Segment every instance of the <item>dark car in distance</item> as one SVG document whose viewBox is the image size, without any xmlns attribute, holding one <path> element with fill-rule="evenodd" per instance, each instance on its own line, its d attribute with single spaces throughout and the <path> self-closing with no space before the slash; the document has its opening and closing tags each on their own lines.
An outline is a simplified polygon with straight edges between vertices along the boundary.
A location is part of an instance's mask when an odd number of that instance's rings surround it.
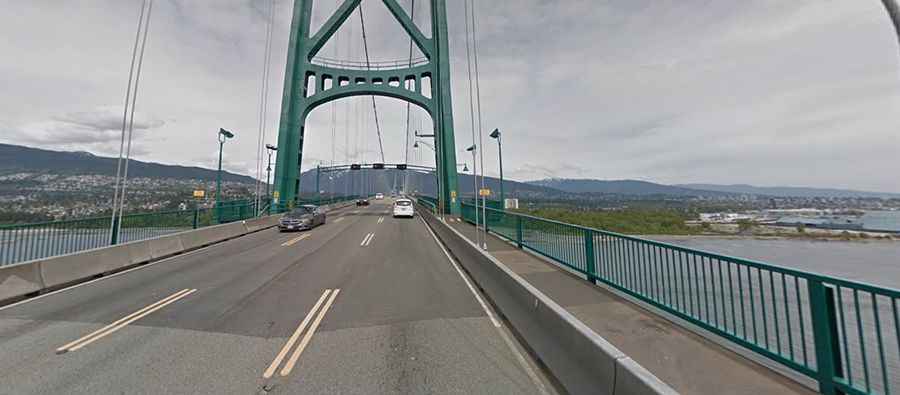
<svg viewBox="0 0 900 395">
<path fill-rule="evenodd" d="M 359 199 L 356 201 L 356 205 L 359 206 L 367 206 L 370 204 L 368 199 L 366 198 L 362 198 L 364 199 Z"/>
<path fill-rule="evenodd" d="M 314 205 L 303 205 L 285 214 L 279 221 L 278 227 L 280 231 L 304 230 L 311 229 L 326 222 L 326 215 L 323 209 Z"/>
</svg>

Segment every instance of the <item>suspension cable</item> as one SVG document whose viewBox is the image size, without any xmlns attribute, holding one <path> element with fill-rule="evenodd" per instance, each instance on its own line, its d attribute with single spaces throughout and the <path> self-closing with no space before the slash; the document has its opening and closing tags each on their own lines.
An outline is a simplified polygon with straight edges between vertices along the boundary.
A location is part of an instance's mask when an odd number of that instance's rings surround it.
<svg viewBox="0 0 900 395">
<path fill-rule="evenodd" d="M 470 114 L 470 125 L 471 129 L 472 145 L 476 147 L 476 151 L 484 148 L 476 143 L 476 127 L 475 125 L 476 119 L 473 89 L 472 66 L 470 39 L 472 30 L 469 21 L 469 0 L 463 0 L 464 10 L 465 34 L 468 87 L 468 94 Z M 478 164 L 473 154 L 473 199 L 475 206 L 476 244 L 480 246 L 479 221 L 478 198 L 478 179 L 477 174 Z"/>
<path fill-rule="evenodd" d="M 330 102 L 331 110 L 331 166 L 335 166 L 336 148 L 337 113 L 336 101 Z M 334 35 L 333 55 L 337 58 L 340 44 L 340 35 Z M 329 175 L 330 183 L 330 194 L 335 195 L 335 189 L 334 185 L 335 181 L 333 175 Z"/>
<path fill-rule="evenodd" d="M 409 152 L 409 141 L 410 121 L 411 103 L 407 100 L 406 107 L 406 137 L 405 158 L 405 162 L 408 162 Z M 409 41 L 409 58 L 408 67 L 412 68 L 413 47 L 413 43 L 412 36 L 410 36 Z M 415 0 L 412 0 L 411 7 L 411 14 L 410 18 L 415 24 Z"/>
<path fill-rule="evenodd" d="M 112 241 L 113 232 L 115 231 L 115 222 L 119 196 L 119 184 L 121 177 L 127 122 L 127 118 L 131 93 L 132 83 L 140 36 L 144 20 L 144 15 L 146 8 L 146 0 L 141 3 L 141 9 L 137 26 L 132 56 L 124 105 L 119 156 L 118 157 L 116 178 L 114 188 L 114 198 L 112 204 L 112 210 L 110 224 L 110 237 Z"/>
<path fill-rule="evenodd" d="M 898 39 L 898 43 L 900 43 L 900 5 L 894 0 L 882 0 L 882 1 L 893 24 Z"/>
<path fill-rule="evenodd" d="M 411 103 L 407 100 L 406 107 L 406 123 L 405 154 L 404 163 L 409 163 L 409 147 L 410 137 L 409 133 L 410 129 L 410 121 Z M 408 67 L 411 68 L 413 60 L 413 44 L 412 35 L 409 38 L 409 56 Z M 411 13 L 410 18 L 413 24 L 415 24 L 415 0 L 411 0 Z M 407 184 L 409 180 L 409 173 L 404 170 L 404 178 L 403 187 L 404 191 L 408 191 Z"/>
<path fill-rule="evenodd" d="M 262 198 L 263 189 L 262 184 L 263 163 L 265 155 L 266 127 L 268 95 L 269 89 L 269 73 L 271 62 L 272 40 L 274 25 L 274 18 L 275 0 L 270 0 L 268 10 L 264 51 L 263 58 L 263 68 L 260 86 L 260 93 L 258 115 L 258 130 L 257 163 L 256 202 L 257 214 L 262 213 L 262 202 L 269 202 L 269 197 Z M 270 181 L 266 179 L 266 184 Z"/>
<path fill-rule="evenodd" d="M 370 95 L 371 99 L 374 116 L 375 124 L 378 140 L 382 164 L 385 160 L 384 157 L 384 153 L 377 108 L 376 104 L 375 95 Z M 358 8 L 358 12 L 361 25 L 361 30 L 363 42 L 366 64 L 367 70 L 371 70 L 371 66 L 367 42 L 362 6 L 361 4 Z"/>
<path fill-rule="evenodd" d="M 483 133 L 482 108 L 480 90 L 480 82 L 478 62 L 476 24 L 476 13 L 474 7 L 474 0 L 471 8 L 472 40 L 472 50 L 474 61 L 474 66 L 475 82 L 477 102 L 478 127 L 479 133 L 479 143 L 482 148 L 479 152 L 481 168 L 481 189 L 485 189 L 485 175 Z M 485 239 L 487 230 L 486 215 L 486 195 L 482 195 L 482 215 L 484 230 L 483 240 L 484 242 L 483 248 L 487 248 Z"/>
<path fill-rule="evenodd" d="M 129 166 L 133 135 L 134 117 L 139 84 L 144 56 L 150 24 L 150 19 L 152 11 L 153 0 L 148 1 L 147 15 L 141 45 L 140 53 L 138 58 L 137 67 L 130 111 L 127 144 L 122 181 L 122 186 L 119 204 L 117 233 L 121 232 L 123 212 L 125 205 Z"/>
</svg>

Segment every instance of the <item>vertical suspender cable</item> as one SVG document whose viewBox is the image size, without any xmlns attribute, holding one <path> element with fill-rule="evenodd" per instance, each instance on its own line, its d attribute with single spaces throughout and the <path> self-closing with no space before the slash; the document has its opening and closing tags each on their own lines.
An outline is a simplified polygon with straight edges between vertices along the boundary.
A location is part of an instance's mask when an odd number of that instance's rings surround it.
<svg viewBox="0 0 900 395">
<path fill-rule="evenodd" d="M 330 166 L 335 166 L 336 148 L 337 109 L 336 108 L 336 101 L 330 102 L 331 108 L 331 162 Z M 338 51 L 340 42 L 340 35 L 334 35 L 335 42 L 333 48 L 333 55 L 336 60 L 339 55 Z M 329 173 L 330 186 L 329 192 L 332 196 L 335 194 L 334 175 Z M 332 78 L 332 84 L 331 89 L 335 88 L 336 81 Z M 324 88 L 324 81 L 322 85 Z"/>
<path fill-rule="evenodd" d="M 265 42 L 263 61 L 263 68 L 260 86 L 260 93 L 258 113 L 258 130 L 256 190 L 255 195 L 256 199 L 257 215 L 263 212 L 263 202 L 269 202 L 269 196 L 262 200 L 262 182 L 263 162 L 265 154 L 266 127 L 269 71 L 271 62 L 272 39 L 274 24 L 274 0 L 270 0 L 267 12 L 267 18 Z"/>
<path fill-rule="evenodd" d="M 478 151 L 484 147 L 476 143 L 476 116 L 474 103 L 472 71 L 471 50 L 470 44 L 471 30 L 469 19 L 469 0 L 464 0 L 464 16 L 466 35 L 465 39 L 466 49 L 468 87 L 472 144 Z M 473 154 L 473 167 L 472 171 L 473 177 L 473 201 L 475 205 L 475 216 L 476 244 L 480 246 L 479 224 L 477 174 L 478 165 Z"/>
<path fill-rule="evenodd" d="M 410 121 L 411 103 L 407 100 L 406 107 L 406 127 L 405 156 L 404 163 L 409 163 L 409 144 L 410 138 L 409 134 L 410 128 Z M 413 44 L 412 36 L 410 36 L 409 43 L 409 56 L 408 67 L 412 68 Z M 415 23 L 415 0 L 412 0 L 411 5 L 411 13 L 410 18 L 413 23 Z M 404 191 L 407 191 L 407 183 L 409 178 L 408 171 L 404 171 Z M 421 87 L 415 87 L 418 89 Z"/>
<path fill-rule="evenodd" d="M 113 242 L 113 235 L 115 231 L 116 215 L 118 207 L 119 191 L 119 185 L 121 177 L 122 166 L 124 151 L 127 122 L 129 103 L 131 99 L 131 91 L 133 80 L 134 71 L 141 31 L 143 24 L 147 0 L 142 1 L 135 37 L 126 93 L 124 104 L 119 156 L 118 157 L 116 178 L 114 186 L 114 198 L 112 204 L 112 211 L 110 221 L 110 242 Z"/>
<path fill-rule="evenodd" d="M 345 108 L 345 144 L 344 148 L 345 152 L 345 164 L 350 164 L 350 111 L 352 99 L 349 99 L 344 102 Z M 352 170 L 348 170 L 344 173 L 345 195 L 349 195 L 354 191 L 351 187 L 354 175 Z M 348 33 L 346 51 L 347 59 L 350 59 L 352 51 L 352 36 L 353 38 L 352 29 L 353 25 L 348 23 L 348 29 L 350 30 Z"/>
<path fill-rule="evenodd" d="M 138 59 L 131 104 L 128 131 L 127 145 L 122 180 L 122 186 L 121 197 L 119 202 L 117 234 L 121 234 L 122 219 L 126 197 L 128 174 L 133 134 L 134 116 L 140 78 L 142 70 L 142 65 L 150 24 L 151 13 L 152 13 L 153 0 L 149 0 L 141 45 L 140 53 Z"/>
<path fill-rule="evenodd" d="M 485 174 L 484 155 L 482 110 L 480 92 L 480 83 L 477 50 L 477 39 L 474 1 L 471 8 L 470 6 L 472 30 L 472 50 L 474 61 L 474 66 L 475 82 L 477 102 L 478 125 L 479 135 L 479 145 L 483 148 L 479 150 L 480 159 L 481 181 L 481 189 L 485 188 Z M 486 238 L 487 234 L 486 201 L 486 194 L 482 198 L 482 211 L 483 233 L 483 248 L 487 249 Z"/>
<path fill-rule="evenodd" d="M 362 6 L 361 3 L 358 9 L 359 17 L 361 25 L 361 30 L 367 70 L 371 70 L 370 60 L 368 50 Z M 379 145 L 382 163 L 385 161 L 381 134 L 376 103 L 374 95 L 372 95 L 371 98 L 375 124 Z"/>
</svg>

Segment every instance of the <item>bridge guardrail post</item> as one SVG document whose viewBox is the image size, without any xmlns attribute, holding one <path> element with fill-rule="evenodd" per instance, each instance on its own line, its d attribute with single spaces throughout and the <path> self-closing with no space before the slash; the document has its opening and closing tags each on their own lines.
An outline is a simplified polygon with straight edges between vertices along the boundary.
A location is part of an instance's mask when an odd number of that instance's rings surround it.
<svg viewBox="0 0 900 395">
<path fill-rule="evenodd" d="M 585 256 L 586 270 L 588 274 L 588 280 L 596 284 L 596 278 L 597 268 L 595 256 L 595 251 L 593 231 L 589 229 L 583 229 L 585 252 Z"/>
<path fill-rule="evenodd" d="M 519 214 L 515 216 L 516 220 L 516 239 L 517 247 L 520 249 L 524 248 L 523 247 L 523 227 L 522 218 Z"/>
<path fill-rule="evenodd" d="M 121 217 L 117 216 L 113 218 L 113 222 L 110 243 L 110 245 L 114 245 L 118 244 L 119 236 L 119 228 L 120 218 Z"/>
<path fill-rule="evenodd" d="M 199 208 L 195 206 L 193 212 L 193 219 L 192 223 L 193 229 L 197 229 L 199 224 Z"/>
<path fill-rule="evenodd" d="M 826 395 L 840 395 L 844 393 L 836 388 L 834 381 L 835 377 L 841 377 L 843 370 L 842 366 L 840 342 L 837 324 L 834 287 L 825 285 L 818 279 L 808 279 L 809 300 L 813 330 L 817 370 L 817 380 L 819 384 L 819 392 Z"/>
</svg>

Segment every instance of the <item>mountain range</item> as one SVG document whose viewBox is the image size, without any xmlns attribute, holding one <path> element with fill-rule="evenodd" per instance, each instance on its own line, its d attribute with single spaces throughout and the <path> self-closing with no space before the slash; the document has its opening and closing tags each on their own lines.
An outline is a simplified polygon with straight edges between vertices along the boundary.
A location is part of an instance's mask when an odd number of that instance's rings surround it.
<svg viewBox="0 0 900 395">
<path fill-rule="evenodd" d="M 87 152 L 54 151 L 9 144 L 0 144 L 0 174 L 21 173 L 46 173 L 58 175 L 84 175 L 91 174 L 115 176 L 117 169 L 117 158 L 97 156 Z M 201 167 L 172 165 L 141 161 L 132 159 L 129 163 L 129 175 L 135 177 L 182 179 L 194 179 L 212 181 L 216 179 L 217 170 L 207 169 Z M 222 176 L 223 181 L 246 183 L 255 183 L 254 178 L 247 176 L 223 171 Z"/>
<path fill-rule="evenodd" d="M 547 199 L 589 199 L 608 195 L 645 197 L 652 196 L 687 197 L 724 197 L 744 195 L 779 197 L 825 197 L 900 198 L 900 194 L 839 189 L 782 186 L 776 187 L 762 187 L 740 184 L 729 185 L 707 184 L 691 184 L 669 185 L 637 180 L 608 180 L 549 178 L 525 182 L 504 180 L 503 185 L 506 195 L 522 198 Z M 95 174 L 112 176 L 116 174 L 117 158 L 97 156 L 86 152 L 55 151 L 8 144 L 0 144 L 0 175 L 20 172 L 61 175 Z M 216 179 L 217 170 L 191 166 L 183 166 L 131 160 L 128 173 L 134 177 L 205 180 L 212 181 Z M 359 191 L 360 177 L 366 170 L 357 173 L 349 171 L 320 174 L 320 187 L 338 193 Z M 369 181 L 374 191 L 387 191 L 398 188 L 408 176 L 406 172 L 388 169 L 368 172 L 373 176 Z M 411 189 L 418 189 L 420 193 L 434 195 L 437 188 L 433 174 L 410 171 L 408 175 Z M 475 186 L 471 174 L 459 173 L 460 196 L 471 196 Z M 308 170 L 301 174 L 301 191 L 315 191 L 315 170 Z M 223 171 L 223 181 L 251 184 L 256 181 L 249 176 Z M 492 177 L 485 177 L 485 187 L 499 193 L 500 181 Z"/>
<path fill-rule="evenodd" d="M 900 194 L 896 193 L 873 192 L 844 189 L 799 187 L 782 186 L 766 187 L 762 187 L 743 184 L 724 185 L 710 184 L 680 184 L 674 186 L 685 188 L 706 190 L 740 194 L 773 196 L 774 197 L 823 197 L 846 198 L 856 197 L 869 198 L 900 198 Z"/>
</svg>

